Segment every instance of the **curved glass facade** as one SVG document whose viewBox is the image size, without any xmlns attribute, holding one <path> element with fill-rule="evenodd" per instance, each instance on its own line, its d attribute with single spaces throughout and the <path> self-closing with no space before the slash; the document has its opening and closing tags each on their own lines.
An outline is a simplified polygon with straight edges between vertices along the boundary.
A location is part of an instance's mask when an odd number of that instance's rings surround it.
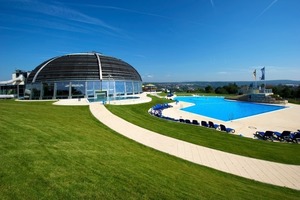
<svg viewBox="0 0 300 200">
<path fill-rule="evenodd" d="M 111 97 L 138 94 L 142 92 L 142 79 L 138 72 L 129 64 L 119 59 L 102 55 L 97 53 L 86 53 L 84 54 L 74 54 L 57 57 L 47 60 L 35 68 L 30 74 L 26 81 L 25 97 L 31 99 L 55 99 L 78 98 L 86 98 Z"/>
</svg>

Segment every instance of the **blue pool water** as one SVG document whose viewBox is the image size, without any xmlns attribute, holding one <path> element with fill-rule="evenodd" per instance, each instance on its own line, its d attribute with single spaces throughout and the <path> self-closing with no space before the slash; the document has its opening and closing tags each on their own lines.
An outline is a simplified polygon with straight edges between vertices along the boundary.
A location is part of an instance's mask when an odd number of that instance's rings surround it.
<svg viewBox="0 0 300 200">
<path fill-rule="evenodd" d="M 254 103 L 246 102 L 233 101 L 224 99 L 224 97 L 196 97 L 176 97 L 174 100 L 192 103 L 196 105 L 181 109 L 182 110 L 193 113 L 217 119 L 224 121 L 229 121 L 238 119 L 255 115 L 278 110 L 285 108 L 284 106 L 270 105 Z"/>
</svg>

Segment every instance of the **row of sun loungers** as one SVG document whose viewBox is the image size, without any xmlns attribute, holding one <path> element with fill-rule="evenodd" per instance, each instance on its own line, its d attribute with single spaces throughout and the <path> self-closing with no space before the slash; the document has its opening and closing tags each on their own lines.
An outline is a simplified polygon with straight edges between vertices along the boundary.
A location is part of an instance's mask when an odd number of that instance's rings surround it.
<svg viewBox="0 0 300 200">
<path fill-rule="evenodd" d="M 200 123 L 196 120 L 192 120 L 192 121 L 188 119 L 179 119 L 178 121 L 182 123 L 190 124 L 204 127 L 211 128 L 222 131 L 229 133 L 234 133 L 235 131 L 235 130 L 231 128 L 227 128 L 225 125 L 221 124 L 220 125 L 216 124 L 211 121 L 201 121 Z"/>
<path fill-rule="evenodd" d="M 227 128 L 225 125 L 221 124 L 220 125 L 216 124 L 215 124 L 211 121 L 205 122 L 207 121 L 201 121 L 200 123 L 196 120 L 182 119 L 175 119 L 170 117 L 166 117 L 162 115 L 162 110 L 166 109 L 171 107 L 171 105 L 167 104 L 158 104 L 154 106 L 150 109 L 149 113 L 155 116 L 160 117 L 167 120 L 178 121 L 182 123 L 190 124 L 195 125 L 211 128 L 229 133 L 234 133 L 235 131 L 235 130 L 231 128 Z"/>
<path fill-rule="evenodd" d="M 196 125 L 200 125 L 204 127 L 211 128 L 222 131 L 229 133 L 234 133 L 235 131 L 235 130 L 231 128 L 227 128 L 225 125 L 221 124 L 220 125 L 216 124 L 215 124 L 211 121 L 201 121 L 200 123 L 196 120 L 189 121 L 191 120 L 187 119 L 179 119 L 179 122 L 190 124 Z"/>
<path fill-rule="evenodd" d="M 158 104 L 154 106 L 150 109 L 149 113 L 158 117 L 162 117 L 162 110 L 167 109 L 165 108 L 169 108 L 172 106 L 166 103 L 164 104 Z"/>
<path fill-rule="evenodd" d="M 158 104 L 152 107 L 151 109 L 154 110 L 162 110 L 168 108 L 170 108 L 172 106 L 167 103 L 164 104 Z"/>
<path fill-rule="evenodd" d="M 260 131 L 257 131 L 254 135 L 254 136 L 260 139 L 267 140 L 275 141 L 273 140 L 282 141 L 299 143 L 300 141 L 300 130 L 297 131 L 299 132 L 283 131 L 282 133 L 278 132 L 270 131 L 269 130 L 264 132 Z"/>
</svg>

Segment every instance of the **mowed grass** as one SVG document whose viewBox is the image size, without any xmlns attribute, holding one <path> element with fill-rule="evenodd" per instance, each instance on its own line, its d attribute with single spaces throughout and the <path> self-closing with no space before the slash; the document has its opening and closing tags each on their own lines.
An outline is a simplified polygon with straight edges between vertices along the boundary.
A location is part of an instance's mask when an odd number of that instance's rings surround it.
<svg viewBox="0 0 300 200">
<path fill-rule="evenodd" d="M 134 142 L 109 129 L 94 118 L 89 111 L 88 106 L 55 106 L 48 102 L 17 102 L 9 100 L 0 100 L 0 118 L 0 199 L 297 199 L 300 195 L 300 191 L 265 184 L 238 177 L 201 166 L 167 155 Z"/>
<path fill-rule="evenodd" d="M 152 97 L 152 101 L 148 103 L 133 105 L 125 105 L 119 106 L 111 105 L 107 105 L 107 108 L 113 113 L 123 118 L 128 121 L 145 128 L 158 133 L 185 141 L 223 151 L 245 156 L 255 158 L 289 164 L 293 164 L 300 165 L 300 157 L 295 153 L 300 151 L 300 144 L 284 143 L 256 140 L 249 138 L 243 137 L 214 130 L 199 126 L 190 125 L 177 122 L 169 121 L 152 116 L 148 114 L 148 110 L 153 106 L 160 103 L 165 103 L 169 100 Z"/>
</svg>

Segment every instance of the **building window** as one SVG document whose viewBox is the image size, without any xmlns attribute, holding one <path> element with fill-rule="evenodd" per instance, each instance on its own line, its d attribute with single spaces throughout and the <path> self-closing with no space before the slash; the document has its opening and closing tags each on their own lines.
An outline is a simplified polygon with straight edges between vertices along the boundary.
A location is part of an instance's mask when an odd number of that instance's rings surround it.
<svg viewBox="0 0 300 200">
<path fill-rule="evenodd" d="M 84 97 L 85 95 L 85 82 L 81 81 L 77 81 L 79 82 L 71 82 L 71 93 L 72 97 Z"/>
<path fill-rule="evenodd" d="M 115 83 L 116 95 L 124 95 L 125 93 L 125 82 L 123 81 L 116 81 Z"/>
<path fill-rule="evenodd" d="M 51 99 L 53 98 L 54 90 L 54 83 L 44 83 L 42 84 L 43 88 L 43 94 L 42 98 L 45 99 Z"/>
<path fill-rule="evenodd" d="M 59 98 L 68 98 L 69 94 L 69 86 L 70 82 L 59 82 L 55 85 L 57 85 L 56 93 L 56 97 Z"/>
</svg>

